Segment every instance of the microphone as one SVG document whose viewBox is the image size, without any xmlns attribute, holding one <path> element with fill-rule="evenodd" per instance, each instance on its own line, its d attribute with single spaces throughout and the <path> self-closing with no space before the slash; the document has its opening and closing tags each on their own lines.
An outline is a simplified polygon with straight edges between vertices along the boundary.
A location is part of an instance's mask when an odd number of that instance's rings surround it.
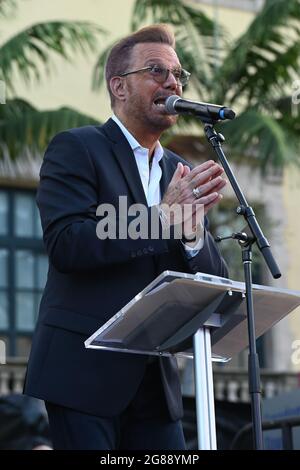
<svg viewBox="0 0 300 470">
<path fill-rule="evenodd" d="M 170 114 L 190 114 L 195 115 L 206 122 L 224 120 L 229 119 L 231 120 L 235 118 L 235 112 L 230 108 L 209 103 L 191 101 L 189 100 L 183 99 L 176 95 L 172 95 L 167 98 L 165 102 L 165 107 L 166 111 Z"/>
</svg>

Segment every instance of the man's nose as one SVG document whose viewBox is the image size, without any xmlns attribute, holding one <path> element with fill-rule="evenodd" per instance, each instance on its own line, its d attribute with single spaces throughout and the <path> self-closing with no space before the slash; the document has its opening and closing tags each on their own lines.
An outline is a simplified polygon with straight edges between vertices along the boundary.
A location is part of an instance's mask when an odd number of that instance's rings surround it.
<svg viewBox="0 0 300 470">
<path fill-rule="evenodd" d="M 177 80 L 176 78 L 172 72 L 173 71 L 170 71 L 167 79 L 164 83 L 164 87 L 172 90 L 176 91 L 177 88 L 181 86 L 180 85 L 178 82 L 178 78 Z"/>
</svg>

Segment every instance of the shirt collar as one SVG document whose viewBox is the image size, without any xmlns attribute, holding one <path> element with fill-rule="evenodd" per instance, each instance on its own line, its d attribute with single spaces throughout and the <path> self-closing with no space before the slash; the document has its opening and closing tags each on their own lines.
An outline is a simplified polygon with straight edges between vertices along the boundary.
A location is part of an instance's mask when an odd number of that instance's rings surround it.
<svg viewBox="0 0 300 470">
<path fill-rule="evenodd" d="M 138 149 L 144 149 L 135 138 L 128 130 L 119 119 L 114 113 L 111 117 L 118 126 L 123 133 L 133 151 L 137 150 Z M 160 161 L 163 156 L 164 152 L 162 147 L 159 141 L 157 141 L 153 157 L 158 162 Z M 149 151 L 149 148 L 145 150 Z"/>
</svg>

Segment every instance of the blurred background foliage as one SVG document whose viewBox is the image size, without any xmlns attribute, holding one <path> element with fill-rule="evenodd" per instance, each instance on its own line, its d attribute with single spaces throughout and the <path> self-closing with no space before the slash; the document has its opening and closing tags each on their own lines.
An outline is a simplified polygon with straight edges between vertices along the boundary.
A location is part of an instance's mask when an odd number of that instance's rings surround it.
<svg viewBox="0 0 300 470">
<path fill-rule="evenodd" d="M 238 114 L 235 120 L 221 125 L 226 133 L 232 157 L 238 158 L 242 153 L 260 166 L 264 173 L 270 167 L 280 168 L 291 162 L 299 164 L 299 133 L 300 119 L 297 113 L 292 113 L 291 96 L 298 72 L 300 45 L 300 0 L 266 0 L 263 8 L 255 17 L 245 33 L 233 41 L 226 30 L 187 0 L 135 0 L 130 27 L 133 31 L 145 25 L 157 22 L 165 22 L 172 25 L 176 34 L 178 55 L 184 67 L 193 74 L 187 89 L 200 101 L 215 102 L 233 107 Z M 67 107 L 49 111 L 37 109 L 29 102 L 16 96 L 13 85 L 15 74 L 19 74 L 26 83 L 42 80 L 40 72 L 43 68 L 49 75 L 52 71 L 52 60 L 57 55 L 69 62 L 74 60 L 79 53 L 95 52 L 100 40 L 110 34 L 98 25 L 79 21 L 52 21 L 33 25 L 19 32 L 0 45 L 0 80 L 5 82 L 7 94 L 6 106 L 0 106 L 0 153 L 7 149 L 11 158 L 19 156 L 25 148 L 34 151 L 42 151 L 54 134 L 63 129 L 96 122 L 89 116 Z M 93 72 L 92 81 L 93 89 L 97 89 L 104 84 L 104 69 L 105 59 L 112 43 L 100 50 Z M 9 21 L 17 11 L 19 0 L 0 0 L 0 22 Z M 193 118 L 181 118 L 179 122 L 180 132 L 188 132 L 190 122 L 199 123 Z M 173 136 L 179 128 L 171 130 Z"/>
<path fill-rule="evenodd" d="M 300 117 L 292 114 L 291 97 L 294 81 L 298 78 L 300 43 L 300 0 L 266 0 L 263 8 L 254 18 L 247 31 L 236 40 L 232 40 L 228 31 L 209 18 L 198 8 L 191 6 L 191 2 L 183 0 L 136 0 L 131 18 L 131 31 L 152 23 L 163 22 L 173 25 L 176 37 L 178 56 L 184 67 L 193 74 L 188 86 L 200 101 L 213 102 L 233 107 L 238 115 L 235 120 L 222 125 L 227 137 L 232 155 L 237 158 L 242 152 L 256 160 L 264 173 L 270 167 L 279 168 L 290 162 L 299 164 L 299 139 Z M 98 88 L 104 83 L 104 62 L 111 44 L 99 55 L 93 74 L 93 87 Z M 186 132 L 191 121 L 198 122 L 192 118 L 179 120 L 179 124 Z"/>
<path fill-rule="evenodd" d="M 13 35 L 7 40 L 0 44 L 0 78 L 5 84 L 7 98 L 5 106 L 0 105 L 0 156 L 7 152 L 12 159 L 22 155 L 22 153 L 28 150 L 34 153 L 44 150 L 51 138 L 59 131 L 68 128 L 97 122 L 93 119 L 72 108 L 62 108 L 55 110 L 39 110 L 26 100 L 17 97 L 14 88 L 14 80 L 17 74 L 28 84 L 33 81 L 40 82 L 42 69 L 49 75 L 52 71 L 53 58 L 59 56 L 68 62 L 73 61 L 78 53 L 87 54 L 95 49 L 97 38 L 106 34 L 103 28 L 89 23 L 78 21 L 54 21 L 35 24 Z M 1 22 L 8 21 L 16 14 L 19 2 L 15 0 L 0 0 L 0 31 L 1 33 Z"/>
</svg>

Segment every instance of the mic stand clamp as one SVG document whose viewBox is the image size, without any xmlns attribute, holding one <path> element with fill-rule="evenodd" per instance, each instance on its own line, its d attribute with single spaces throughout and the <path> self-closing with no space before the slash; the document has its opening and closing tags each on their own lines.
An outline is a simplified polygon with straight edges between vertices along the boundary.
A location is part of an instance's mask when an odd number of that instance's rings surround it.
<svg viewBox="0 0 300 470">
<path fill-rule="evenodd" d="M 239 240 L 238 241 L 241 246 L 245 246 L 246 243 L 253 243 L 254 241 L 253 237 L 251 237 L 245 232 L 237 232 L 233 233 L 229 236 L 222 237 L 218 236 L 214 240 L 218 243 L 224 240 L 233 239 Z"/>
</svg>

